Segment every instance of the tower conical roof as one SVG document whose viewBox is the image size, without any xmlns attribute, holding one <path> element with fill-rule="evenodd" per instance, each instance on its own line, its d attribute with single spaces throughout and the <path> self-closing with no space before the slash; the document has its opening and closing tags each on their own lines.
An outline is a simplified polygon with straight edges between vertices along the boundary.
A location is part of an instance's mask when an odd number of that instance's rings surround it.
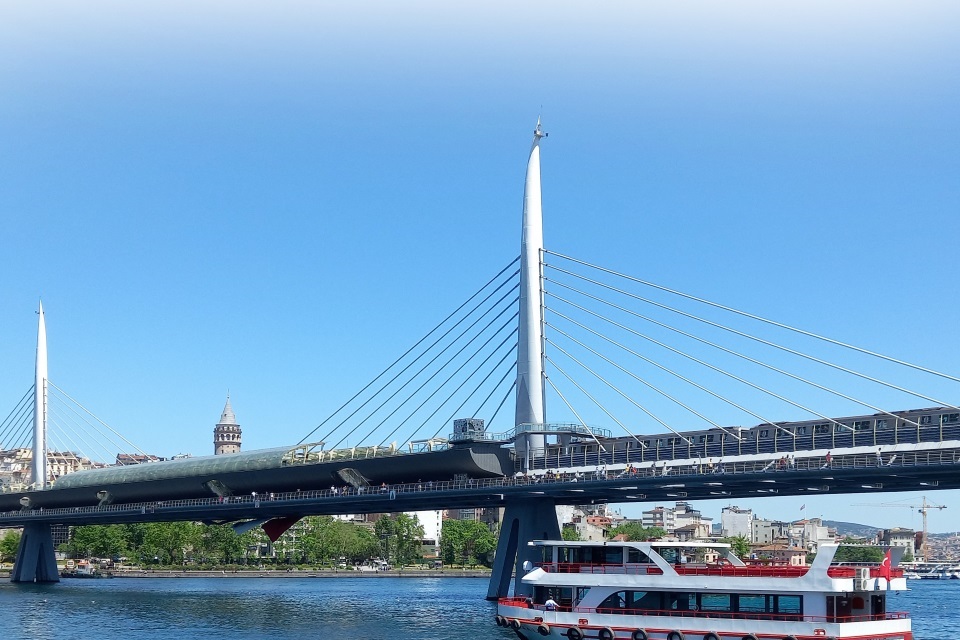
<svg viewBox="0 0 960 640">
<path fill-rule="evenodd" d="M 220 420 L 217 424 L 230 425 L 238 425 L 235 415 L 230 402 L 229 394 L 228 396 Z"/>
</svg>

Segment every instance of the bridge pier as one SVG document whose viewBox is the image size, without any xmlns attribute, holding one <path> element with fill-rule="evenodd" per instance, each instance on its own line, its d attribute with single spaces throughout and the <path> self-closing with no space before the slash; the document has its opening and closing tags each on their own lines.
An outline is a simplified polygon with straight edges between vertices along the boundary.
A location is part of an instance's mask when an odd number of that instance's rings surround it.
<svg viewBox="0 0 960 640">
<path fill-rule="evenodd" d="M 520 596 L 531 595 L 521 580 L 525 572 L 523 568 L 524 561 L 537 562 L 541 561 L 539 549 L 528 547 L 527 542 L 534 540 L 558 540 L 561 536 L 555 503 L 549 499 L 541 498 L 507 503 L 502 521 L 495 560 L 488 589 L 487 600 L 494 600 L 509 595 L 510 578 L 515 575 L 513 594 Z"/>
<path fill-rule="evenodd" d="M 16 557 L 15 565 L 11 574 L 11 582 L 39 582 L 43 583 L 54 582 L 59 582 L 59 574 L 57 566 L 50 524 L 40 523 L 29 523 L 24 526 Z"/>
</svg>

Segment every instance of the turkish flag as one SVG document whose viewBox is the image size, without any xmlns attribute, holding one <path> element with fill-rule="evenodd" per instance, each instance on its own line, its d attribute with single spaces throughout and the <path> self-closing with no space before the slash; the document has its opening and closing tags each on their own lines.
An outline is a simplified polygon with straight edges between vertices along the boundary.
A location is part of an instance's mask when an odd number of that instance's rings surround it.
<svg viewBox="0 0 960 640">
<path fill-rule="evenodd" d="M 878 573 L 879 577 L 885 578 L 889 582 L 892 576 L 891 555 L 891 549 L 888 548 L 884 558 L 879 568 L 879 572 Z"/>
</svg>

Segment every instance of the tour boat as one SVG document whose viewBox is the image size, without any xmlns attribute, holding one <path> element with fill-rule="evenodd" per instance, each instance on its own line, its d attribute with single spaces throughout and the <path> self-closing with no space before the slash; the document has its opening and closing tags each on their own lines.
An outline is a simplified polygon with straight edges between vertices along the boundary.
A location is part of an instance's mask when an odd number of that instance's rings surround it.
<svg viewBox="0 0 960 640">
<path fill-rule="evenodd" d="M 525 563 L 522 581 L 531 597 L 502 597 L 498 603 L 497 625 L 512 628 L 522 640 L 544 638 L 580 640 L 913 640 L 908 613 L 887 611 L 887 595 L 892 591 L 906 591 L 906 580 L 888 550 L 880 566 L 833 565 L 838 545 L 822 545 L 811 565 L 774 564 L 764 561 L 744 562 L 733 553 L 728 544 L 708 542 L 605 542 L 534 541 L 528 544 L 541 548 L 543 563 Z M 802 552 L 795 556 L 795 562 L 803 562 Z"/>
</svg>

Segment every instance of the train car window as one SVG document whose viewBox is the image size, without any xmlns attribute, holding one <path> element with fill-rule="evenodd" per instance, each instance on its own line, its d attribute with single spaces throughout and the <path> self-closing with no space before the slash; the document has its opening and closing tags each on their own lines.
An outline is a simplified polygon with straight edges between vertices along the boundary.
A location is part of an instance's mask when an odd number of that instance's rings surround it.
<svg viewBox="0 0 960 640">
<path fill-rule="evenodd" d="M 707 436 L 707 442 L 714 442 L 715 438 L 715 436 L 711 434 Z"/>
<path fill-rule="evenodd" d="M 876 422 L 876 429 L 884 429 L 888 427 L 888 421 L 885 419 L 878 419 Z"/>
<path fill-rule="evenodd" d="M 706 436 L 702 435 L 700 435 L 698 441 L 700 443 L 704 443 L 706 439 Z"/>
<path fill-rule="evenodd" d="M 765 438 L 769 436 L 769 430 L 764 429 L 766 430 L 760 430 L 760 437 Z"/>
<path fill-rule="evenodd" d="M 657 447 L 661 447 L 665 445 L 666 443 L 665 439 L 657 439 L 656 442 Z"/>
<path fill-rule="evenodd" d="M 820 424 L 814 426 L 814 432 L 817 434 L 830 434 L 830 425 L 826 424 Z"/>
<path fill-rule="evenodd" d="M 960 422 L 960 413 L 952 413 L 950 414 L 942 414 L 941 418 L 942 424 L 948 424 Z"/>
<path fill-rule="evenodd" d="M 807 427 L 802 426 L 796 428 L 796 435 L 805 435 L 807 431 Z"/>
<path fill-rule="evenodd" d="M 651 441 L 649 440 L 644 440 L 643 443 L 645 447 L 650 447 L 651 445 Z"/>
<path fill-rule="evenodd" d="M 869 430 L 871 426 L 871 421 L 868 420 L 864 421 L 854 421 L 853 426 L 855 431 L 862 431 Z"/>
<path fill-rule="evenodd" d="M 931 415 L 924 415 L 920 417 L 920 424 L 923 425 L 931 425 L 933 424 L 932 417 Z"/>
<path fill-rule="evenodd" d="M 835 426 L 834 431 L 837 433 L 846 433 L 850 431 L 850 426 L 843 423 L 840 423 Z"/>
</svg>

